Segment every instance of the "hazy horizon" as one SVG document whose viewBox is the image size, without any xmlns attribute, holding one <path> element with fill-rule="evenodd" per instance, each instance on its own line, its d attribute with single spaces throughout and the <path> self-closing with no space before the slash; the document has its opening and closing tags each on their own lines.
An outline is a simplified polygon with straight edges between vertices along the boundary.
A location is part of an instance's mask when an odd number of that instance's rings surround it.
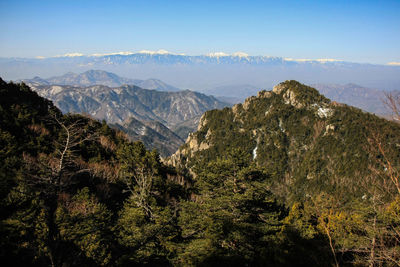
<svg viewBox="0 0 400 267">
<path fill-rule="evenodd" d="M 180 1 L 113 1 L 33 1 L 1 1 L 0 6 L 0 20 L 3 30 L 0 40 L 0 57 L 12 57 L 33 58 L 39 56 L 48 57 L 73 53 L 92 54 L 113 53 L 123 51 L 157 50 L 161 49 L 189 55 L 201 55 L 220 51 L 230 54 L 240 51 L 252 55 L 262 55 L 301 59 L 311 59 L 328 58 L 361 63 L 384 64 L 391 62 L 400 62 L 400 53 L 398 47 L 400 40 L 399 28 L 400 24 L 400 1 L 300 1 L 204 1 L 200 2 Z"/>
</svg>

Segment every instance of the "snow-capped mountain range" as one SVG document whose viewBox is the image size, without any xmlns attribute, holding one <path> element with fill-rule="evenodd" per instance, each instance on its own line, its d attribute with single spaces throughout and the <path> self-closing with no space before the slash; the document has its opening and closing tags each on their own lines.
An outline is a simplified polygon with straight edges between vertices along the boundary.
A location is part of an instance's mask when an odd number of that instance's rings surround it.
<svg viewBox="0 0 400 267">
<path fill-rule="evenodd" d="M 287 64 L 314 63 L 318 63 L 322 64 L 329 63 L 342 63 L 350 64 L 350 62 L 346 62 L 342 60 L 332 59 L 298 59 L 270 56 L 252 56 L 244 52 L 235 52 L 231 54 L 223 52 L 213 52 L 202 55 L 186 55 L 182 53 L 174 53 L 162 49 L 157 51 L 145 50 L 134 52 L 125 51 L 125 52 L 85 54 L 76 52 L 77 53 L 69 53 L 62 55 L 58 55 L 51 57 L 45 57 L 39 56 L 33 59 L 21 58 L 12 58 L 16 60 L 50 60 L 69 59 L 73 58 L 78 61 L 84 62 L 91 61 L 99 63 L 100 62 L 115 64 L 116 63 L 122 63 L 141 64 L 151 62 L 165 64 L 175 64 L 179 63 L 192 64 L 205 64 L 209 63 L 224 64 L 228 64 L 243 63 L 259 65 L 266 64 L 282 63 Z"/>
<path fill-rule="evenodd" d="M 92 69 L 100 69 L 111 72 L 117 73 L 122 76 L 145 80 L 151 78 L 158 79 L 181 88 L 195 90 L 203 90 L 235 84 L 251 84 L 259 88 L 270 88 L 275 84 L 283 80 L 297 80 L 306 84 L 327 83 L 344 84 L 353 83 L 372 88 L 395 90 L 400 88 L 400 66 L 395 64 L 381 65 L 349 62 L 335 59 L 296 59 L 284 57 L 266 56 L 255 56 L 240 52 L 229 54 L 222 52 L 209 53 L 204 55 L 187 55 L 169 52 L 165 50 L 154 51 L 145 50 L 137 52 L 123 52 L 100 54 L 92 54 L 72 53 L 51 57 L 23 58 L 0 58 L 0 76 L 7 80 L 16 80 L 28 77 L 38 76 L 43 77 L 58 76 L 67 72 L 82 72 Z"/>
</svg>

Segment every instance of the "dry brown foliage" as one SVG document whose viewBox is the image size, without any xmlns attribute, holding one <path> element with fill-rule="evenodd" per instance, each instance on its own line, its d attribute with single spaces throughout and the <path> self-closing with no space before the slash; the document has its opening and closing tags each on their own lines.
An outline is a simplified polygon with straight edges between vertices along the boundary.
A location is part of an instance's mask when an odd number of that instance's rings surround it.
<svg viewBox="0 0 400 267">
<path fill-rule="evenodd" d="M 116 146 L 117 147 L 115 143 L 113 142 L 107 137 L 103 135 L 101 135 L 99 139 L 100 144 L 105 148 L 110 151 L 112 151 L 112 152 L 116 150 Z"/>
<path fill-rule="evenodd" d="M 37 124 L 32 124 L 27 127 L 35 133 L 41 135 L 48 135 L 49 133 L 49 132 L 46 128 L 41 125 Z"/>
</svg>

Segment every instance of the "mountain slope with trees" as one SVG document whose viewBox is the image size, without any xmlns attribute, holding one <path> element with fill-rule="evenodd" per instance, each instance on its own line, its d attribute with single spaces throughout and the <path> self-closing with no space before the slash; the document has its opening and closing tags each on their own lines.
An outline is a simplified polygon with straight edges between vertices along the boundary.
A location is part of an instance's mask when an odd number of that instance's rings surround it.
<svg viewBox="0 0 400 267">
<path fill-rule="evenodd" d="M 8 84 L 0 80 L 0 116 L 1 214 L 0 225 L 1 237 L 1 262 L 7 266 L 86 266 L 121 265 L 147 262 L 158 265 L 166 261 L 165 255 L 170 253 L 163 240 L 173 240 L 175 231 L 172 222 L 176 217 L 177 201 L 181 198 L 186 198 L 185 189 L 177 182 L 177 173 L 161 164 L 157 152 L 146 151 L 142 143 L 132 143 L 125 139 L 123 134 L 112 129 L 105 124 L 79 115 L 64 115 L 49 101 L 40 97 L 25 85 Z M 130 224 L 133 219 L 137 224 Z"/>
<path fill-rule="evenodd" d="M 282 83 L 271 92 L 264 92 L 231 109 L 209 111 L 201 119 L 199 128 L 174 158 L 177 168 L 163 165 L 156 151 L 147 151 L 142 143 L 128 141 L 124 134 L 111 128 L 106 124 L 81 115 L 63 114 L 50 101 L 43 98 L 23 84 L 6 83 L 0 80 L 0 230 L 0 261 L 7 266 L 308 266 L 358 266 L 377 265 L 394 266 L 399 262 L 400 190 L 398 170 L 399 126 L 353 108 L 332 103 L 313 89 L 293 81 Z"/>
<path fill-rule="evenodd" d="M 198 131 L 190 135 L 186 143 L 170 159 L 170 164 L 187 170 L 200 180 L 205 179 L 210 183 L 236 184 L 237 191 L 249 187 L 238 183 L 240 175 L 220 175 L 208 177 L 209 170 L 214 166 L 215 162 L 227 162 L 230 151 L 239 151 L 244 165 L 251 166 L 267 177 L 264 186 L 283 203 L 290 208 L 289 215 L 286 219 L 305 236 L 320 234 L 326 237 L 336 265 L 355 263 L 360 264 L 370 263 L 374 265 L 384 262 L 390 265 L 399 263 L 399 215 L 397 206 L 400 198 L 399 167 L 400 126 L 396 123 L 385 120 L 355 108 L 333 102 L 319 94 L 317 90 L 294 81 L 287 81 L 274 87 L 273 91 L 262 91 L 255 97 L 250 97 L 243 103 L 230 108 L 205 112 L 200 121 Z"/>
</svg>

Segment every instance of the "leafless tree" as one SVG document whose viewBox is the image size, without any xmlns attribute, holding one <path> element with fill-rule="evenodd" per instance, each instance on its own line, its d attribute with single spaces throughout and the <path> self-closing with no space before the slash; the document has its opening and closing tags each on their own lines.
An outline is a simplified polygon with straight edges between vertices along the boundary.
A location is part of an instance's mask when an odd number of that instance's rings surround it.
<svg viewBox="0 0 400 267">
<path fill-rule="evenodd" d="M 395 94 L 390 92 L 386 92 L 385 95 L 385 99 L 384 97 L 383 102 L 386 106 L 392 112 L 392 116 L 393 120 L 398 121 L 400 121 L 400 95 L 395 95 Z"/>
<path fill-rule="evenodd" d="M 86 121 L 73 119 L 69 123 L 54 115 L 48 120 L 52 123 L 56 125 L 61 129 L 60 134 L 61 138 L 55 142 L 55 153 L 52 155 L 41 154 L 37 157 L 33 157 L 27 154 L 23 154 L 26 165 L 26 183 L 33 191 L 38 193 L 42 207 L 45 212 L 45 218 L 47 230 L 47 237 L 44 241 L 48 249 L 48 255 L 52 266 L 58 266 L 62 264 L 59 251 L 60 235 L 56 221 L 56 213 L 60 196 L 67 188 L 73 184 L 74 177 L 90 170 L 84 169 L 74 168 L 74 153 L 76 148 L 85 141 L 94 140 L 97 136 L 93 133 L 87 132 L 85 127 Z"/>
<path fill-rule="evenodd" d="M 122 175 L 126 185 L 128 189 L 131 193 L 136 205 L 144 210 L 149 217 L 153 218 L 152 210 L 150 204 L 148 200 L 150 196 L 152 187 L 154 174 L 153 171 L 145 166 L 139 166 L 141 167 L 136 167 L 134 171 L 132 171 L 128 176 L 126 172 Z M 133 177 L 133 182 L 132 180 Z"/>
<path fill-rule="evenodd" d="M 388 204 L 400 197 L 400 172 L 398 158 L 393 156 L 398 149 L 398 144 L 389 142 L 376 127 L 371 127 L 367 137 L 368 145 L 367 149 L 374 161 L 369 164 L 369 169 L 371 173 L 365 180 L 365 184 L 363 187 L 371 197 L 374 213 L 376 214 L 366 227 L 372 234 L 368 258 L 369 266 L 377 266 L 384 262 L 390 264 L 400 266 L 400 230 L 398 226 L 389 222 L 386 224 L 381 222 L 378 225 L 377 214 L 385 214 Z M 385 93 L 384 103 L 392 113 L 392 119 L 396 122 L 400 122 L 400 96 L 392 93 Z"/>
</svg>

